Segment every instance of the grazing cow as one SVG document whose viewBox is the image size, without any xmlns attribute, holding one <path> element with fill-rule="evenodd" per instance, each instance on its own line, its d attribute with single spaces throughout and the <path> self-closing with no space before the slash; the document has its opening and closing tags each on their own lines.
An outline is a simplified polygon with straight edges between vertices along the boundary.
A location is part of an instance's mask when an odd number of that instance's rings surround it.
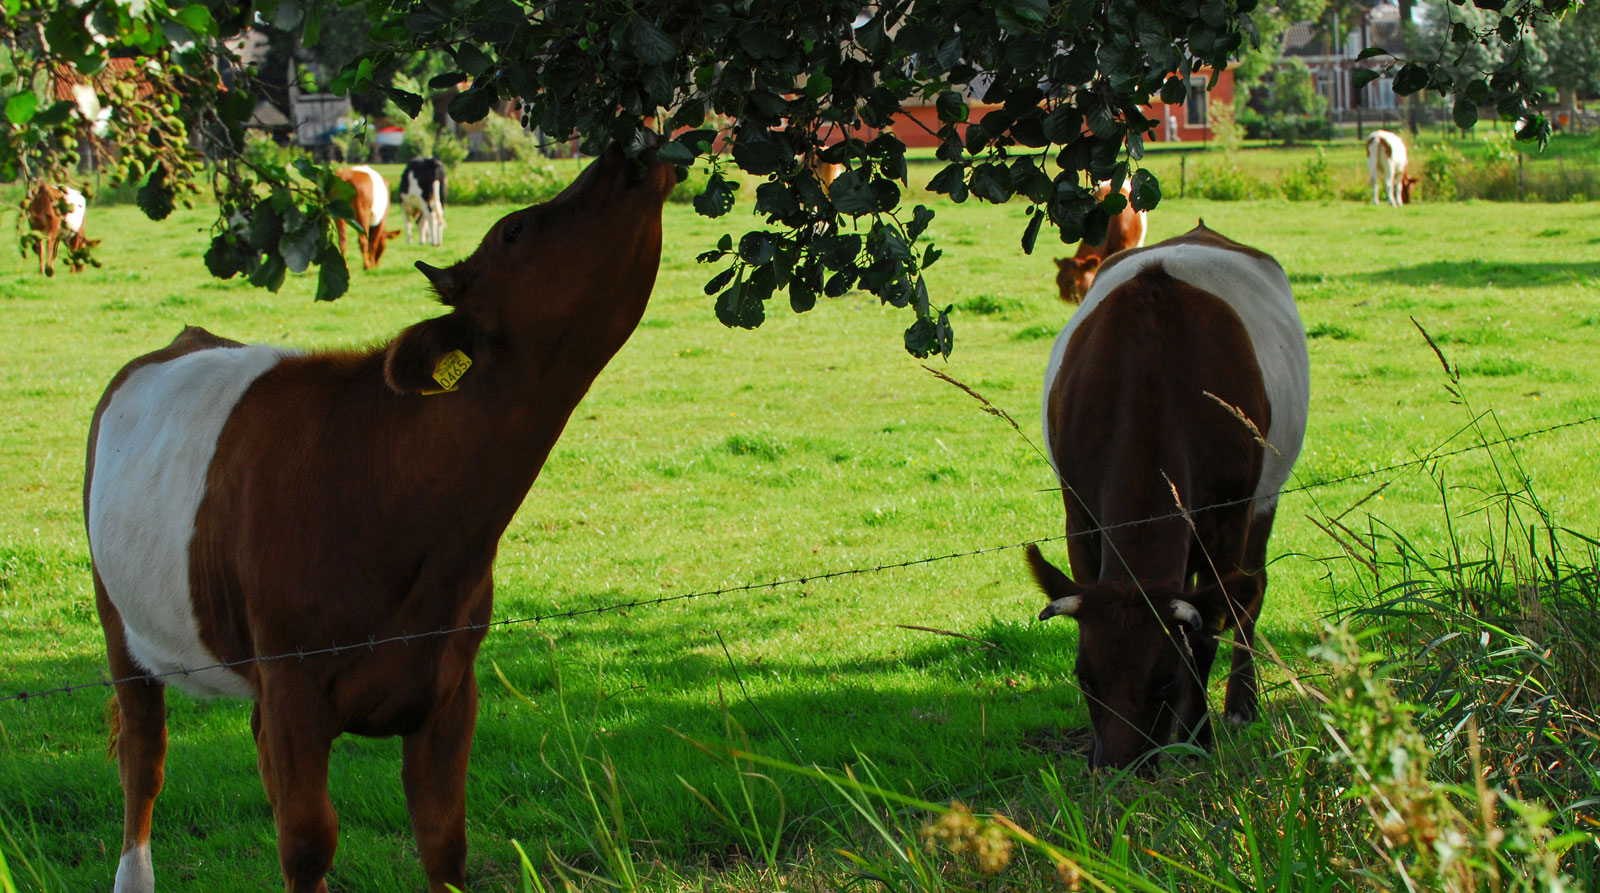
<svg viewBox="0 0 1600 893">
<path fill-rule="evenodd" d="M 1374 204 L 1380 204 L 1380 184 L 1386 189 L 1389 203 L 1396 207 L 1411 203 L 1414 189 L 1419 182 L 1418 178 L 1407 174 L 1408 154 L 1404 143 L 1398 135 L 1386 130 L 1378 130 L 1371 133 L 1366 140 L 1367 163 Z"/>
<path fill-rule="evenodd" d="M 1305 338 L 1285 273 L 1271 257 L 1200 226 L 1183 236 L 1118 255 L 1104 265 L 1090 292 L 1054 343 L 1044 382 L 1044 440 L 1063 489 L 1072 580 L 1030 547 L 1031 572 L 1050 600 L 1039 619 L 1066 614 L 1080 624 L 1076 672 L 1094 728 L 1090 767 L 1124 766 L 1173 738 L 1211 745 L 1205 686 L 1223 630 L 1237 629 L 1225 706 L 1229 719 L 1248 721 L 1255 716 L 1257 695 L 1251 648 L 1266 586 L 1265 555 L 1278 497 L 1301 446 L 1307 416 L 1309 368 Z M 1267 449 L 1235 412 L 1242 413 L 1271 445 Z"/>
<path fill-rule="evenodd" d="M 360 223 L 358 238 L 364 269 L 373 269 L 378 265 L 388 240 L 401 234 L 399 230 L 386 230 L 384 223 L 390 200 L 388 188 L 381 175 L 371 167 L 361 165 L 336 171 L 336 175 L 352 185 L 356 191 L 354 203 L 355 216 Z M 343 219 L 335 219 L 342 255 L 346 249 L 345 223 Z"/>
<path fill-rule="evenodd" d="M 327 787 L 330 746 L 341 733 L 403 737 L 403 785 L 422 864 L 432 893 L 465 886 L 465 778 L 478 698 L 473 662 L 492 609 L 492 567 L 498 542 L 581 397 L 642 318 L 662 253 L 661 208 L 677 177 L 669 165 L 627 161 L 614 145 L 557 198 L 502 217 L 469 258 L 443 270 L 417 262 L 449 313 L 415 324 L 381 347 L 362 351 L 294 353 L 269 345 L 241 345 L 196 328 L 118 371 L 95 410 L 90 432 L 84 497 L 97 607 L 105 634 L 120 730 L 115 742 L 125 800 L 125 830 L 115 893 L 152 890 L 151 815 L 164 776 L 166 683 L 200 694 L 251 697 L 260 774 L 276 819 L 279 860 L 290 891 L 322 893 L 335 850 L 337 822 Z"/>
<path fill-rule="evenodd" d="M 446 172 L 443 164 L 435 158 L 418 158 L 408 162 L 401 175 L 400 193 L 406 242 L 410 244 L 413 221 L 418 224 L 420 242 L 424 244 L 442 246 L 442 233 L 445 226 L 444 204 L 446 188 Z"/>
<path fill-rule="evenodd" d="M 30 229 L 42 234 L 38 249 L 41 275 L 53 276 L 53 266 L 61 240 L 66 239 L 70 253 L 99 245 L 101 240 L 86 240 L 84 233 L 87 203 L 84 195 L 76 188 L 39 185 L 30 199 L 27 212 Z M 72 260 L 72 273 L 82 269 L 81 261 Z"/>
<path fill-rule="evenodd" d="M 1145 211 L 1135 211 L 1130 202 L 1119 215 L 1110 221 L 1105 239 L 1098 244 L 1080 243 L 1074 257 L 1055 260 L 1058 267 L 1057 281 L 1059 293 L 1063 301 L 1074 303 L 1082 299 L 1094 281 L 1096 273 L 1105 259 L 1120 251 L 1144 246 L 1147 230 L 1147 216 Z M 1110 192 L 1109 181 L 1099 184 L 1094 194 L 1096 201 L 1103 200 Z M 1125 181 L 1120 191 L 1126 196 L 1130 195 L 1130 185 Z"/>
</svg>

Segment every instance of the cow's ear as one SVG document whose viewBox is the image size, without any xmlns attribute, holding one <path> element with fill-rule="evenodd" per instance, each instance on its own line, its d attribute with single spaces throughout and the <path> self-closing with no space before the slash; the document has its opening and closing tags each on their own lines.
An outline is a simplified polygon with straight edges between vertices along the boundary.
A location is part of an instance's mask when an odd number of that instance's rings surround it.
<svg viewBox="0 0 1600 893">
<path fill-rule="evenodd" d="M 1082 272 L 1091 272 L 1097 270 L 1102 260 L 1099 256 L 1090 256 L 1082 260 Z"/>
<path fill-rule="evenodd" d="M 457 311 L 413 325 L 402 332 L 387 348 L 384 367 L 385 380 L 391 389 L 400 394 L 415 394 L 454 390 L 462 374 L 462 360 L 451 356 L 459 351 L 468 361 L 473 361 L 472 350 L 477 334 L 477 325 L 467 314 Z M 439 379 L 442 364 L 451 367 L 444 371 L 444 380 Z"/>
<path fill-rule="evenodd" d="M 1059 269 L 1066 269 L 1069 263 L 1069 259 L 1065 258 L 1055 258 L 1055 263 Z"/>
<path fill-rule="evenodd" d="M 1029 545 L 1026 554 L 1034 578 L 1050 601 L 1039 615 L 1041 621 L 1058 615 L 1075 616 L 1082 603 L 1083 588 L 1068 578 L 1060 569 L 1044 558 L 1036 545 Z"/>
</svg>

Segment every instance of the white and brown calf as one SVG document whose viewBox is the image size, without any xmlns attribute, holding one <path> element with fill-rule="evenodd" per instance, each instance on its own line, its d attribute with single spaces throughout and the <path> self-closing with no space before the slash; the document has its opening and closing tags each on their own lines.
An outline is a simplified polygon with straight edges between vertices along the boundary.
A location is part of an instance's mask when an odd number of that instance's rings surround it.
<svg viewBox="0 0 1600 893">
<path fill-rule="evenodd" d="M 1414 189 L 1420 180 L 1407 174 L 1408 154 L 1404 142 L 1397 134 L 1384 130 L 1378 130 L 1371 133 L 1366 140 L 1367 163 L 1374 204 L 1380 204 L 1380 187 L 1386 189 L 1389 203 L 1396 207 L 1411 203 Z"/>
<path fill-rule="evenodd" d="M 371 167 L 359 165 L 337 171 L 336 175 L 352 185 L 356 192 L 353 207 L 358 225 L 358 241 L 364 269 L 371 270 L 379 264 L 388 240 L 400 235 L 400 230 L 385 229 L 385 220 L 390 201 L 389 190 L 381 175 Z M 345 221 L 341 218 L 335 218 L 341 253 L 346 253 Z"/>
<path fill-rule="evenodd" d="M 1144 245 L 1148 228 L 1147 212 L 1134 210 L 1130 201 L 1120 213 L 1109 222 L 1106 237 L 1099 243 L 1080 242 L 1074 257 L 1056 259 L 1058 292 L 1063 302 L 1074 303 L 1080 301 L 1089 290 L 1101 265 L 1106 259 L 1119 252 Z M 1097 203 L 1110 194 L 1110 181 L 1099 184 L 1093 195 Z M 1131 197 L 1131 186 L 1126 181 L 1120 189 L 1124 197 Z"/>
<path fill-rule="evenodd" d="M 233 342 L 192 327 L 163 349 L 136 359 L 116 374 L 95 410 L 89 436 L 84 502 L 98 612 L 104 629 L 120 729 L 115 745 L 126 807 L 115 893 L 148 893 L 155 885 L 150 843 L 152 808 L 165 776 L 165 687 L 252 699 L 259 772 L 275 817 L 280 865 L 289 891 L 323 893 L 336 846 L 337 820 L 328 792 L 329 748 L 342 733 L 403 738 L 402 780 L 417 846 L 431 893 L 466 887 L 465 781 L 478 701 L 473 662 L 492 610 L 492 567 L 499 540 L 586 389 L 636 327 L 652 291 L 661 253 L 661 207 L 676 180 L 674 169 L 648 158 L 630 162 L 613 146 L 555 199 L 502 217 L 470 257 L 442 270 L 418 262 L 448 313 L 417 323 L 375 349 L 305 354 Z M 455 631 L 367 647 L 364 643 L 445 629 Z"/>
<path fill-rule="evenodd" d="M 85 195 L 75 188 L 41 185 L 33 193 L 28 204 L 27 215 L 30 228 L 42 235 L 38 247 L 41 275 L 52 276 L 60 242 L 66 241 L 70 252 L 100 244 L 100 240 L 88 241 L 84 234 L 87 205 Z M 73 261 L 72 272 L 81 271 L 82 263 Z"/>
</svg>

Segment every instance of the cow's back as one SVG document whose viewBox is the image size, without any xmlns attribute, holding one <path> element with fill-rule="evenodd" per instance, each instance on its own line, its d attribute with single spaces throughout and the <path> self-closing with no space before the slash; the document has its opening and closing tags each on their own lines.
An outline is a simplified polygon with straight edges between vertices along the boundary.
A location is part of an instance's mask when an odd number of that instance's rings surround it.
<svg viewBox="0 0 1600 893">
<path fill-rule="evenodd" d="M 383 225 L 387 212 L 390 198 L 388 188 L 381 175 L 374 169 L 365 165 L 357 165 L 347 169 L 360 178 L 365 180 L 366 184 L 364 190 L 359 181 L 352 181 L 368 204 L 368 210 L 362 225 L 369 229 Z"/>
<path fill-rule="evenodd" d="M 1047 450 L 1051 441 L 1050 401 L 1052 388 L 1063 366 L 1071 339 L 1084 320 L 1094 313 L 1110 294 L 1157 265 L 1168 275 L 1217 297 L 1235 311 L 1250 339 L 1271 411 L 1266 438 L 1275 449 L 1267 451 L 1255 494 L 1258 512 L 1276 505 L 1276 495 L 1287 480 L 1301 447 L 1308 413 L 1309 367 L 1304 335 L 1285 272 L 1271 257 L 1202 228 L 1152 246 L 1120 253 L 1102 267 L 1085 299 L 1054 342 L 1045 376 L 1043 423 Z"/>
<path fill-rule="evenodd" d="M 185 670 L 218 662 L 202 642 L 191 591 L 189 550 L 197 511 L 205 492 L 206 478 L 221 430 L 243 394 L 262 373 L 278 364 L 285 353 L 265 345 L 243 346 L 192 327 L 165 349 L 135 360 L 117 374 L 99 403 L 91 427 L 85 488 L 85 510 L 93 567 L 123 622 L 130 652 L 142 666 L 156 673 Z M 215 670 L 172 679 L 185 689 L 205 694 L 251 695 L 243 677 L 228 670 Z"/>
</svg>

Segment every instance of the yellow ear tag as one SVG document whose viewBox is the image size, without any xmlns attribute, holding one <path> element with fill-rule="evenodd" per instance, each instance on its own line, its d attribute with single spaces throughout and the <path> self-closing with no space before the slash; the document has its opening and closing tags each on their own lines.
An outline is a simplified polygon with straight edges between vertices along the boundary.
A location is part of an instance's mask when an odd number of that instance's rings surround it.
<svg viewBox="0 0 1600 893">
<path fill-rule="evenodd" d="M 454 350 L 440 358 L 433 372 L 433 378 L 441 387 L 436 390 L 423 390 L 421 394 L 428 395 L 444 393 L 455 391 L 459 381 L 472 365 L 472 361 L 462 350 Z"/>
</svg>

